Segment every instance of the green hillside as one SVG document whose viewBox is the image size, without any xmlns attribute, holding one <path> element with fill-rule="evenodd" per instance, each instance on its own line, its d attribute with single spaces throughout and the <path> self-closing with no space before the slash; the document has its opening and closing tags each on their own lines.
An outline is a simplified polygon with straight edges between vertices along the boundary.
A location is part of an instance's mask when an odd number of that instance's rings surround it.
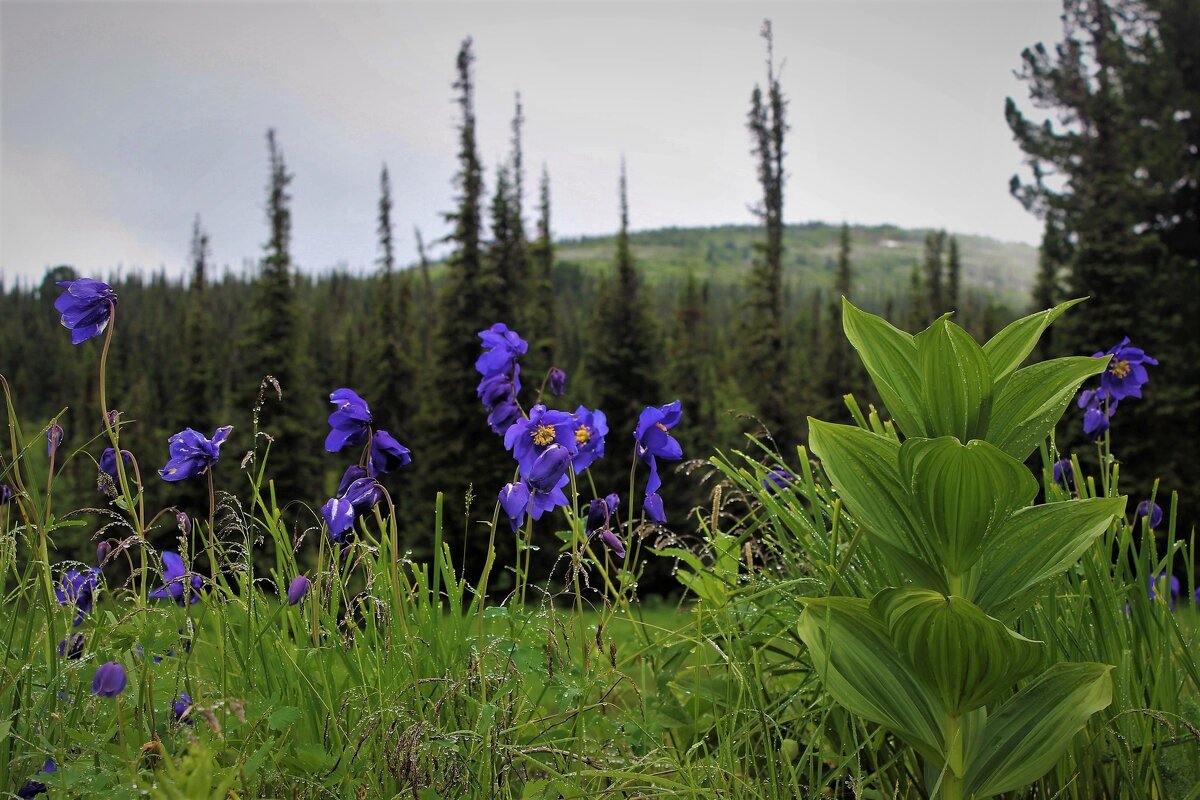
<svg viewBox="0 0 1200 800">
<path fill-rule="evenodd" d="M 748 270 L 754 244 L 762 239 L 761 226 L 726 226 L 705 228 L 670 228 L 632 233 L 633 249 L 645 276 L 651 284 L 679 282 L 690 270 L 700 281 L 708 280 L 714 287 L 741 283 Z M 888 225 L 851 228 L 852 258 L 855 271 L 856 294 L 869 303 L 881 302 L 889 295 L 906 292 L 913 265 L 922 262 L 926 230 L 908 230 Z M 1003 242 L 986 237 L 956 234 L 960 246 L 965 286 L 992 292 L 996 300 L 1017 309 L 1026 307 L 1037 265 L 1037 248 L 1021 243 Z M 788 226 L 785 237 L 789 287 L 802 293 L 832 289 L 840 226 L 813 222 Z M 616 242 L 613 235 L 560 240 L 557 244 L 556 256 L 560 263 L 577 265 L 590 273 L 610 269 Z"/>
</svg>

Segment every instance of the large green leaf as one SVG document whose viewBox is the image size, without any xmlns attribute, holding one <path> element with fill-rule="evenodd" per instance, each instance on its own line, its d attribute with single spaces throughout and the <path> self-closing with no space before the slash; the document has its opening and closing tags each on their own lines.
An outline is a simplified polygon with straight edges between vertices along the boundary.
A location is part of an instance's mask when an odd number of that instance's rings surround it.
<svg viewBox="0 0 1200 800">
<path fill-rule="evenodd" d="M 843 326 L 847 337 L 858 353 L 888 411 L 906 436 L 926 436 L 927 432 L 922 412 L 922 387 L 918 364 L 917 350 L 912 336 L 896 328 L 881 317 L 861 311 L 843 298 Z"/>
<path fill-rule="evenodd" d="M 969 334 L 947 319 L 941 319 L 914 339 L 917 348 L 926 424 L 926 437 L 955 436 L 963 442 L 982 437 L 989 415 L 993 383 L 989 363 L 981 348 Z"/>
<path fill-rule="evenodd" d="M 906 551 L 932 565 L 932 551 L 925 546 L 919 532 L 920 522 L 914 511 L 906 482 L 901 477 L 897 468 L 901 445 L 893 439 L 853 426 L 834 424 L 809 418 L 810 447 L 819 458 L 837 493 L 852 516 L 869 534 L 897 550 Z"/>
<path fill-rule="evenodd" d="M 966 796 L 980 799 L 1025 787 L 1041 777 L 1057 762 L 1075 734 L 1084 727 L 1090 717 L 1110 704 L 1112 689 L 1108 665 L 1093 663 L 1063 663 L 1054 665 L 1003 704 L 987 721 L 968 758 L 964 786 Z"/>
<path fill-rule="evenodd" d="M 1025 460 L 1050 433 L 1084 380 L 1103 371 L 1108 358 L 1068 357 L 1038 363 L 1019 370 L 1012 374 L 997 393 L 984 438 L 1018 460 Z"/>
<path fill-rule="evenodd" d="M 1105 532 L 1113 518 L 1124 513 L 1126 497 L 1116 497 L 1058 502 L 1023 509 L 1012 515 L 989 541 L 982 556 L 982 573 L 973 599 L 986 612 L 1007 619 L 1023 610 L 1024 595 L 1039 584 L 1064 572 Z"/>
<path fill-rule="evenodd" d="M 927 590 L 889 588 L 879 592 L 871 602 L 871 608 L 887 627 L 894 645 L 924 684 L 937 695 L 949 713 L 958 716 L 982 706 L 1043 666 L 1044 644 L 1025 638 L 965 599 Z"/>
<path fill-rule="evenodd" d="M 809 649 L 813 664 L 825 688 L 834 700 L 851 712 L 889 728 L 928 760 L 941 761 L 944 749 L 941 723 L 944 713 L 933 696 L 915 676 L 892 644 L 888 631 L 870 609 L 866 599 L 834 596 L 804 601 L 807 606 L 798 623 L 799 635 Z"/>
<path fill-rule="evenodd" d="M 1014 511 L 1028 504 L 1037 493 L 1038 485 L 1031 472 L 1020 463 L 985 441 L 975 440 L 965 445 L 952 436 L 935 439 L 910 439 L 901 446 L 899 454 L 900 474 L 910 476 L 913 498 L 933 547 L 951 574 L 964 574 L 978 559 L 986 542 Z"/>
<path fill-rule="evenodd" d="M 999 383 L 1003 377 L 1017 368 L 1028 356 L 1036 345 L 1042 334 L 1065 310 L 1081 302 L 1085 297 L 1064 302 L 1054 307 L 1022 318 L 1011 323 L 995 335 L 982 348 L 991 366 L 993 381 Z"/>
</svg>

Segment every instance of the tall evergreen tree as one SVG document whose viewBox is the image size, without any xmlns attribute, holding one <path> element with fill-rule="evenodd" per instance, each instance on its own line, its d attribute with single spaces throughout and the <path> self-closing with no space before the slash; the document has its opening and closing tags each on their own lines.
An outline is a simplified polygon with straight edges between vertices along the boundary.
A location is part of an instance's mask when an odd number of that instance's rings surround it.
<svg viewBox="0 0 1200 800">
<path fill-rule="evenodd" d="M 961 267 L 959 247 L 956 236 L 950 236 L 948 242 L 948 250 L 946 266 L 946 276 L 945 299 L 947 309 L 956 311 L 961 319 L 962 313 L 961 304 Z"/>
<path fill-rule="evenodd" d="M 935 318 L 946 310 L 946 300 L 943 288 L 944 255 L 946 236 L 945 231 L 927 232 L 925 239 L 924 270 L 924 283 L 927 293 L 927 306 L 930 319 Z"/>
<path fill-rule="evenodd" d="M 282 392 L 282 402 L 274 402 L 274 389 L 266 390 L 267 401 L 259 417 L 259 429 L 271 434 L 269 474 L 275 482 L 279 496 L 299 500 L 316 501 L 321 495 L 319 451 L 320 441 L 320 403 L 323 388 L 315 388 L 311 382 L 312 365 L 308 356 L 305 332 L 298 323 L 296 294 L 290 253 L 291 221 L 289 185 L 294 177 L 287 170 L 283 154 L 272 128 L 268 131 L 269 169 L 267 216 L 269 235 L 256 288 L 254 315 L 250 323 L 245 359 L 247 383 L 240 392 L 247 407 L 258 398 L 260 381 L 268 374 L 275 378 Z"/>
<path fill-rule="evenodd" d="M 210 254 L 209 238 L 197 214 L 193 226 L 191 244 L 191 272 L 185 318 L 184 361 L 188 366 L 184 374 L 181 396 L 175 398 L 180 412 L 175 421 L 178 427 L 208 428 L 215 425 L 214 414 L 219 411 L 220 391 L 215 366 L 207 346 L 212 334 L 209 311 L 206 300 L 207 273 Z"/>
<path fill-rule="evenodd" d="M 536 372 L 545 370 L 554 364 L 557 333 L 556 298 L 553 279 L 554 255 L 551 227 L 550 184 L 548 171 L 543 165 L 539 186 L 538 215 L 536 225 L 536 237 L 529 247 L 528 282 L 526 309 L 529 329 L 525 332 L 530 343 L 529 362 Z"/>
<path fill-rule="evenodd" d="M 416 336 L 411 317 L 412 303 L 409 275 L 396 275 L 390 175 L 385 164 L 381 171 L 377 229 L 379 248 L 377 281 L 379 290 L 374 305 L 371 355 L 367 367 L 370 377 L 369 396 L 376 425 L 403 439 L 410 431 L 416 397 L 412 387 L 416 369 L 412 359 Z"/>
<path fill-rule="evenodd" d="M 749 278 L 744 325 L 740 337 L 742 348 L 741 366 L 744 386 L 756 390 L 755 407 L 760 419 L 781 443 L 790 437 L 790 401 L 785 390 L 788 364 L 784 315 L 783 256 L 784 137 L 787 127 L 785 119 L 786 104 L 776 72 L 771 23 L 765 20 L 761 32 L 767 47 L 767 85 L 765 91 L 757 84 L 752 93 L 748 123 L 758 164 L 758 178 L 763 193 L 761 202 L 752 209 L 764 226 L 766 240 L 757 248 L 758 254 Z"/>
<path fill-rule="evenodd" d="M 689 271 L 677 300 L 667 348 L 667 364 L 665 368 L 665 387 L 673 399 L 680 399 L 687 415 L 686 425 L 680 425 L 677 436 L 688 457 L 698 457 L 711 452 L 719 444 L 716 437 L 717 419 L 715 388 L 713 333 L 709 313 L 709 286 L 698 284 L 693 273 Z"/>
<path fill-rule="evenodd" d="M 848 223 L 843 222 L 839 236 L 839 249 L 837 263 L 836 293 L 842 298 L 850 299 L 852 290 L 853 277 L 852 273 L 850 229 Z"/>
</svg>

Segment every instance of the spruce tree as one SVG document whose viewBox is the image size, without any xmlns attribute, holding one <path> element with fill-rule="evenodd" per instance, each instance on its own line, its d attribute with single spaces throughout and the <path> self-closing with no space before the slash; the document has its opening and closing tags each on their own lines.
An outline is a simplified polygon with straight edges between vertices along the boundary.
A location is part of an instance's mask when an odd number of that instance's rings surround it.
<svg viewBox="0 0 1200 800">
<path fill-rule="evenodd" d="M 416 337 L 411 317 L 411 291 L 408 273 L 398 276 L 395 269 L 394 240 L 390 175 L 385 164 L 381 171 L 377 230 L 379 247 L 377 283 L 378 291 L 373 304 L 373 324 L 370 338 L 371 352 L 367 367 L 370 377 L 367 397 L 371 405 L 375 424 L 403 441 L 410 431 L 416 396 L 412 386 L 415 372 L 412 356 Z"/>
<path fill-rule="evenodd" d="M 530 346 L 528 362 L 533 368 L 531 374 L 542 373 L 555 363 L 556 352 L 557 330 L 556 298 L 553 279 L 554 255 L 551 227 L 550 185 L 548 172 L 543 165 L 539 186 L 538 215 L 536 225 L 536 239 L 530 244 L 526 298 L 528 330 L 522 332 L 528 339 Z M 574 381 L 568 376 L 570 387 Z"/>
<path fill-rule="evenodd" d="M 839 247 L 837 263 L 836 293 L 841 298 L 850 299 L 852 290 L 853 278 L 852 274 L 850 229 L 847 222 L 843 222 L 839 236 Z"/>
<path fill-rule="evenodd" d="M 197 214 L 193 226 L 191 244 L 191 273 L 185 313 L 184 362 L 188 366 L 185 372 L 180 396 L 176 398 L 180 413 L 175 421 L 179 430 L 185 427 L 204 429 L 218 425 L 214 416 L 219 410 L 220 391 L 214 362 L 207 346 L 212 334 L 209 311 L 206 300 L 208 262 L 210 254 L 209 238 Z"/>
<path fill-rule="evenodd" d="M 923 267 L 924 271 L 924 283 L 927 293 L 927 299 L 926 303 L 930 321 L 946 311 L 946 300 L 943 288 L 943 279 L 944 263 L 943 259 L 946 237 L 945 231 L 931 231 L 926 234 L 925 241 L 925 250 Z"/>
<path fill-rule="evenodd" d="M 961 271 L 960 254 L 957 240 L 955 236 L 950 236 L 948 242 L 948 250 L 946 268 L 945 302 L 948 310 L 954 310 L 958 315 L 959 320 L 963 317 L 960 306 L 961 300 L 960 296 L 961 290 Z"/>
<path fill-rule="evenodd" d="M 771 23 L 766 19 L 761 32 L 767 47 L 767 86 L 765 91 L 757 84 L 752 93 L 748 124 L 758 165 L 758 175 L 763 200 L 752 209 L 764 226 L 765 240 L 755 248 L 757 253 L 748 282 L 744 321 L 740 334 L 742 387 L 758 392 L 753 402 L 758 417 L 781 444 L 791 438 L 790 402 L 786 389 L 788 361 L 784 314 L 783 261 L 783 197 L 785 174 L 783 169 L 786 102 L 776 73 Z"/>
</svg>

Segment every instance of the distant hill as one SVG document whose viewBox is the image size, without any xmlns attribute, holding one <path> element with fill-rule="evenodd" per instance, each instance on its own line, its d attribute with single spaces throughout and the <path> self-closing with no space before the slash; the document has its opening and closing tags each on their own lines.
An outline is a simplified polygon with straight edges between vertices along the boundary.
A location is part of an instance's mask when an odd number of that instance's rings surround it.
<svg viewBox="0 0 1200 800">
<path fill-rule="evenodd" d="M 741 283 L 749 268 L 754 244 L 762 240 L 761 227 L 733 225 L 703 228 L 669 228 L 631 233 L 633 251 L 649 284 L 680 282 L 690 270 L 699 279 L 717 286 Z M 890 294 L 902 295 L 907 290 L 913 265 L 922 263 L 926 230 L 910 230 L 888 225 L 867 227 L 851 226 L 852 261 L 855 272 L 855 295 L 870 303 L 881 303 Z M 1028 303 L 1037 266 L 1037 248 L 1022 243 L 1002 242 L 987 237 L 957 234 L 966 286 L 991 292 L 998 301 L 1022 311 Z M 802 294 L 833 288 L 840 225 L 812 222 L 787 227 L 785 235 L 785 266 L 790 290 Z M 577 265 L 588 273 L 611 269 L 615 247 L 615 236 L 562 239 L 555 244 L 558 263 Z"/>
</svg>

